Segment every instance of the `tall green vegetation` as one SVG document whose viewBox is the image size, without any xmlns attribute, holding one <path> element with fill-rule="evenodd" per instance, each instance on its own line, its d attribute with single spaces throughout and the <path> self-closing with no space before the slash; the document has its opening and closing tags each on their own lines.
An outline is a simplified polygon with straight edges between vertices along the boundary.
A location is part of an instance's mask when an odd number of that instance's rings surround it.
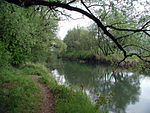
<svg viewBox="0 0 150 113">
<path fill-rule="evenodd" d="M 64 39 L 64 43 L 66 43 L 67 47 L 66 54 L 63 55 L 66 57 L 71 57 L 76 59 L 80 58 L 78 59 L 84 59 L 89 57 L 94 54 L 94 53 L 96 49 L 96 45 L 95 47 L 96 41 L 93 36 L 92 32 L 89 32 L 89 30 L 84 28 L 78 28 L 80 27 L 76 28 L 75 28 L 69 31 L 68 32 L 65 38 Z"/>
<path fill-rule="evenodd" d="M 115 39 L 121 46 L 125 52 L 121 51 L 111 38 L 107 35 L 106 36 L 106 32 L 95 23 L 91 24 L 88 28 L 75 28 L 69 31 L 64 40 L 64 41 L 67 45 L 67 49 L 65 57 L 70 57 L 78 59 L 88 59 L 92 57 L 97 59 L 108 60 L 115 63 L 119 63 L 120 64 L 123 60 L 126 65 L 138 64 L 137 63 L 142 60 L 145 65 L 149 60 L 149 56 L 150 52 L 148 48 L 149 48 L 149 32 L 148 27 L 149 23 L 148 18 L 150 16 L 141 16 L 148 13 L 146 12 L 138 11 L 134 3 L 131 1 L 126 2 L 122 1 L 118 1 L 118 0 L 114 2 L 110 0 L 106 2 L 102 0 L 100 3 L 104 5 L 93 5 L 93 6 L 98 7 L 91 13 L 96 15 L 97 19 L 99 19 L 105 27 L 109 33 L 111 33 L 115 38 Z M 86 58 L 84 53 L 87 53 L 87 50 L 90 55 L 88 54 Z M 142 7 L 144 6 L 144 2 L 141 6 Z M 98 1 L 92 1 L 95 3 Z M 148 21 L 145 23 L 143 22 Z M 92 5 L 91 6 L 88 7 L 92 7 Z M 136 30 L 139 29 L 141 30 Z M 142 30 L 144 31 L 139 31 Z M 87 32 L 82 32 L 85 31 Z"/>
<path fill-rule="evenodd" d="M 52 53 L 53 53 L 52 49 L 56 48 L 52 45 L 58 43 L 59 43 L 58 49 L 62 45 L 61 40 L 56 37 L 56 34 L 58 22 L 58 17 L 53 15 L 52 12 L 45 7 L 39 6 L 26 9 L 17 6 L 12 4 L 9 4 L 3 0 L 1 1 L 0 2 L 0 9 L 1 7 L 0 14 L 0 22 L 1 20 L 0 29 L 0 59 L 1 67 L 4 67 L 4 65 L 10 64 L 14 66 L 17 66 L 27 61 L 42 62 L 50 62 Z M 57 52 L 60 54 L 61 50 Z"/>
<path fill-rule="evenodd" d="M 114 3 L 110 1 L 109 4 L 110 4 L 109 9 L 107 5 L 104 5 L 96 11 L 96 14 L 100 16 L 97 17 L 102 20 L 105 26 L 111 34 L 116 37 L 116 39 L 128 53 L 136 53 L 140 55 L 141 55 L 141 52 L 147 53 L 148 48 L 145 45 L 144 47 L 145 43 L 143 40 L 143 39 L 147 39 L 147 36 L 142 33 L 138 32 L 131 33 L 129 29 L 134 29 L 139 27 L 140 26 L 136 23 L 139 23 L 140 20 L 135 18 L 136 16 L 140 16 L 136 14 L 137 12 L 136 10 L 135 12 L 135 7 L 130 3 L 125 3 L 124 8 L 128 9 L 129 7 L 130 9 L 129 11 L 118 8 L 119 6 L 116 5 L 119 5 L 123 2 L 119 1 Z M 122 53 L 114 43 L 111 42 L 113 41 L 109 39 L 108 36 L 106 36 L 102 30 L 98 28 L 96 24 L 94 24 L 90 26 L 92 31 L 95 33 L 95 37 L 97 38 L 97 44 L 99 47 L 102 53 L 107 56 L 107 55 L 112 54 L 117 52 L 118 53 L 122 54 Z M 122 6 L 120 6 L 120 7 L 124 7 Z M 120 30 L 115 30 L 118 29 Z M 134 15 L 133 13 L 134 11 Z"/>
<path fill-rule="evenodd" d="M 40 62 L 44 62 L 49 59 L 52 54 L 50 48 L 56 37 L 56 31 L 58 22 L 55 18 L 51 13 L 52 12 L 47 12 L 47 16 L 45 16 L 46 10 L 44 7 L 34 7 L 27 9 L 22 8 L 17 6 L 13 4 L 9 4 L 3 0 L 1 0 L 0 3 L 0 59 L 0 113 L 36 113 L 39 111 L 41 104 L 41 100 L 40 89 L 38 85 L 34 82 L 30 76 L 26 76 L 32 74 L 32 70 L 33 71 L 37 69 L 20 68 L 18 66 L 28 61 Z M 13 68 L 18 67 L 20 69 Z"/>
<path fill-rule="evenodd" d="M 114 44 L 114 45 L 117 49 L 118 47 L 119 53 L 121 53 L 123 57 L 121 61 L 121 62 L 126 60 L 126 59 L 130 57 L 135 56 L 144 61 L 145 62 L 150 62 L 149 58 L 146 56 L 149 56 L 149 52 L 147 50 L 147 46 L 142 47 L 143 45 L 139 46 L 136 44 L 137 45 L 131 44 L 124 45 L 124 41 L 120 40 L 122 39 L 126 39 L 133 35 L 134 38 L 142 41 L 143 42 L 149 42 L 147 37 L 149 37 L 150 36 L 149 31 L 149 23 L 150 25 L 149 16 L 150 18 L 149 11 L 149 6 L 150 2 L 146 0 L 142 1 L 138 0 L 123 0 L 125 1 L 119 0 L 86 0 L 88 1 L 78 0 L 67 1 L 61 0 L 56 1 L 46 0 L 30 0 L 32 1 L 26 0 L 6 0 L 7 2 L 15 4 L 22 7 L 28 8 L 35 5 L 41 5 L 49 7 L 51 11 L 52 10 L 58 12 L 60 12 L 60 14 L 65 14 L 58 9 L 61 8 L 66 9 L 70 11 L 75 11 L 86 16 L 92 20 L 97 25 L 98 29 L 100 29 L 102 34 L 106 41 L 103 41 L 107 44 L 106 42 L 109 41 Z M 80 3 L 83 7 L 80 7 L 80 5 L 76 5 L 76 3 Z M 120 18 L 124 20 L 125 18 L 125 21 L 118 21 Z M 134 40 L 129 40 L 129 42 L 127 40 L 127 44 L 128 43 Z M 138 10 L 138 7 L 141 7 L 141 10 Z M 141 50 L 142 48 L 142 52 L 137 51 L 137 50 Z M 118 37 L 116 33 L 118 33 L 120 37 Z M 111 53 L 105 53 L 107 55 Z M 145 40 L 144 41 L 143 40 L 143 36 Z M 143 50 L 145 51 L 143 55 Z M 100 14 L 103 13 L 103 15 Z M 116 22 L 118 23 L 113 23 Z M 135 38 L 138 37 L 140 38 Z"/>
</svg>

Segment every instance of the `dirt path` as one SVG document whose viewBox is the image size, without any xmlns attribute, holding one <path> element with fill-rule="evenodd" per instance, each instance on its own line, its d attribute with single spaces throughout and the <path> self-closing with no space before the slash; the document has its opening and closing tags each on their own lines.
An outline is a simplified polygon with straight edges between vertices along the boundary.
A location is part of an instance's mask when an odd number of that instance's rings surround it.
<svg viewBox="0 0 150 113">
<path fill-rule="evenodd" d="M 39 78 L 35 76 L 33 77 L 32 77 L 37 83 L 40 87 L 41 89 L 41 94 L 43 98 L 42 107 L 40 111 L 37 113 L 54 113 L 54 95 L 53 94 L 45 84 L 41 83 L 38 79 Z"/>
</svg>

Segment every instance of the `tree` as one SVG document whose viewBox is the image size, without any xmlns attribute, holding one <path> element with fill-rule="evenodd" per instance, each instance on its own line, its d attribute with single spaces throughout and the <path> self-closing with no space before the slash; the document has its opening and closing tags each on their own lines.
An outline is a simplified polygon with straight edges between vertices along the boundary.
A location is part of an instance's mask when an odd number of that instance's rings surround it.
<svg viewBox="0 0 150 113">
<path fill-rule="evenodd" d="M 63 41 L 58 38 L 57 37 L 54 41 L 53 46 L 54 47 L 50 49 L 54 49 L 53 50 L 56 54 L 59 58 L 60 57 L 65 53 L 67 46 Z"/>
<path fill-rule="evenodd" d="M 92 38 L 92 34 L 89 32 L 90 31 L 84 28 L 80 28 L 78 27 L 76 28 L 71 29 L 73 30 L 69 30 L 65 38 L 64 37 L 64 41 L 67 45 L 67 51 L 72 52 L 70 51 L 75 51 L 86 50 L 84 51 L 92 50 L 92 49 L 94 45 L 94 40 Z"/>
<path fill-rule="evenodd" d="M 71 31 L 70 29 L 64 39 L 64 43 L 66 43 L 67 47 L 66 54 L 64 54 L 64 57 L 67 57 L 72 59 L 76 58 L 74 59 L 80 59 L 87 60 L 91 58 L 95 53 L 96 55 L 97 50 L 96 43 L 94 38 L 92 32 L 87 29 L 88 28 L 84 28 L 80 27 L 82 28 L 76 27 L 78 28 L 73 28 Z"/>
<path fill-rule="evenodd" d="M 0 8 L 1 6 L 0 15 L 0 22 L 1 20 L 0 29 L 0 44 L 3 46 L 0 48 L 1 54 L 0 52 L 1 62 L 2 62 L 6 60 L 7 61 L 13 65 L 13 66 L 17 66 L 22 63 L 26 61 L 32 60 L 33 61 L 45 61 L 47 60 L 47 56 L 50 55 L 50 47 L 52 46 L 52 42 L 56 36 L 57 21 L 56 18 L 58 18 L 51 15 L 51 11 L 47 11 L 47 9 L 42 7 L 33 7 L 26 9 L 17 6 L 13 4 L 9 4 L 4 1 L 0 1 Z M 3 57 L 3 54 L 7 56 L 8 54 L 8 56 L 7 60 Z M 40 11 L 38 10 L 36 9 L 40 9 Z"/>
<path fill-rule="evenodd" d="M 145 13 L 142 12 L 140 16 L 136 16 L 138 15 L 138 13 L 130 15 L 130 14 L 135 12 L 134 7 L 135 4 L 139 2 L 138 0 L 137 1 L 129 0 L 124 1 L 118 0 L 113 1 L 113 0 L 104 1 L 94 0 L 91 1 L 91 0 L 85 2 L 82 0 L 77 1 L 79 0 L 66 1 L 68 0 L 62 1 L 51 1 L 33 0 L 6 0 L 7 2 L 12 3 L 18 5 L 22 7 L 28 7 L 36 5 L 41 5 L 49 7 L 51 10 L 55 10 L 59 8 L 68 9 L 66 10 L 74 11 L 78 12 L 88 17 L 94 21 L 97 25 L 109 39 L 111 39 L 113 43 L 117 46 L 119 50 L 123 53 L 124 57 L 123 61 L 128 57 L 136 55 L 134 56 L 136 56 L 142 60 L 149 61 L 145 58 L 147 58 L 147 55 L 142 56 L 135 52 L 130 52 L 126 51 L 125 47 L 120 43 L 118 37 L 116 37 L 108 30 L 112 29 L 110 30 L 121 31 L 119 32 L 124 31 L 134 33 L 141 33 L 147 36 L 150 36 L 149 31 L 150 31 L 149 28 L 150 21 L 148 19 L 150 16 L 147 9 L 143 12 Z M 131 16 L 135 18 L 135 21 L 136 19 L 138 23 L 134 23 L 137 25 L 135 29 L 134 25 L 133 27 L 125 28 L 119 28 L 113 24 L 109 25 L 105 25 L 103 22 L 102 18 L 99 19 L 95 14 L 94 16 L 94 11 L 91 11 L 91 9 L 97 7 L 95 6 L 99 6 L 100 7 L 104 5 L 107 6 L 106 11 L 110 8 L 115 11 L 114 9 L 121 9 L 126 15 L 127 16 Z M 73 6 L 75 2 L 80 2 L 80 4 L 84 7 L 83 9 L 79 7 Z M 148 4 L 150 4 L 150 2 L 146 1 L 146 5 L 144 4 L 146 8 L 147 3 Z M 149 57 L 149 54 L 148 55 Z"/>
<path fill-rule="evenodd" d="M 107 6 L 102 6 L 102 9 L 99 9 L 96 11 L 97 15 L 99 15 L 99 19 L 103 18 L 102 19 L 104 24 L 108 26 L 110 25 L 114 25 L 115 27 L 127 29 L 127 28 L 138 27 L 135 25 L 136 21 L 130 17 L 127 17 L 125 12 L 124 14 L 124 12 L 113 9 L 113 12 L 112 9 L 107 9 L 107 12 L 106 9 Z M 95 38 L 97 40 L 97 44 L 104 55 L 106 56 L 110 54 L 112 54 L 119 51 L 118 49 L 110 39 L 105 35 L 101 29 L 97 28 L 97 25 L 93 24 L 90 27 L 92 32 L 94 32 Z M 141 45 L 141 41 L 139 40 L 141 35 L 138 34 L 140 33 L 129 33 L 128 35 L 126 31 L 117 31 L 113 29 L 108 29 L 108 30 L 113 36 L 117 37 L 118 41 L 124 48 L 127 52 L 132 52 L 133 50 L 137 52 L 139 52 L 136 50 L 140 48 L 133 48 L 130 46 L 130 48 L 126 47 L 127 43 L 128 45 L 132 45 L 133 41 L 135 43 L 133 44 Z M 103 9 L 104 11 L 102 12 L 101 10 Z M 128 21 L 130 22 L 127 22 Z"/>
</svg>

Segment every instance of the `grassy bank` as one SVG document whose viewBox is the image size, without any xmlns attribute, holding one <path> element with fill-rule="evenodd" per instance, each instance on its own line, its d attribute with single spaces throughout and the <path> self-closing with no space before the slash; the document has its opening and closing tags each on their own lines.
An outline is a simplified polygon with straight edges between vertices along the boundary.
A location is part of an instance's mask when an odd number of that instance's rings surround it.
<svg viewBox="0 0 150 113">
<path fill-rule="evenodd" d="M 0 113 L 37 113 L 40 107 L 41 103 L 40 89 L 38 85 L 31 79 L 31 75 L 30 77 L 26 72 L 28 70 L 24 69 L 20 70 L 19 69 L 11 68 L 12 69 L 8 68 L 10 69 L 5 72 L 6 73 L 1 73 L 0 76 Z"/>
<path fill-rule="evenodd" d="M 55 96 L 55 100 L 56 104 L 55 109 L 55 113 L 100 113 L 100 111 L 95 107 L 97 106 L 92 105 L 92 104 L 86 94 L 81 91 L 81 90 L 76 88 L 76 89 L 69 87 L 66 88 L 65 86 L 61 85 L 62 86 L 58 85 L 57 85 L 56 81 L 51 77 L 50 78 L 48 74 L 47 76 L 42 76 L 41 81 L 47 84 L 50 89 L 54 92 Z"/>
<path fill-rule="evenodd" d="M 97 107 L 93 105 L 90 100 L 86 94 L 87 93 L 83 93 L 81 89 L 76 87 L 77 88 L 67 87 L 63 86 L 65 85 L 58 85 L 56 81 L 51 75 L 51 74 L 47 72 L 47 74 L 43 76 L 41 76 L 41 82 L 45 83 L 51 90 L 54 93 L 55 97 L 55 113 L 100 113 L 99 109 L 95 108 Z"/>
<path fill-rule="evenodd" d="M 49 72 L 47 68 L 40 64 L 35 64 L 29 63 L 17 69 L 13 68 L 9 69 L 8 71 L 0 75 L 0 113 L 6 113 L 4 112 L 11 113 L 37 113 L 39 110 L 41 106 L 41 101 L 42 99 L 40 93 L 40 89 L 39 87 L 32 78 L 34 76 L 39 76 L 41 82 L 45 83 L 51 90 L 54 93 L 55 97 L 55 113 L 100 113 L 100 112 L 90 101 L 90 100 L 86 94 L 82 92 L 79 88 L 66 87 L 62 85 L 58 85 L 56 81 Z"/>
</svg>

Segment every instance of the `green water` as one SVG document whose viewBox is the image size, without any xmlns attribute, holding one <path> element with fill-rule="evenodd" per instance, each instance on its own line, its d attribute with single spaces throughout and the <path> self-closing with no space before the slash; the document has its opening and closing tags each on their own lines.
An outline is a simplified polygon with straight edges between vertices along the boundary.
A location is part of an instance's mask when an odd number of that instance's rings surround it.
<svg viewBox="0 0 150 113">
<path fill-rule="evenodd" d="M 102 65 L 96 66 L 98 65 L 92 65 L 74 62 L 66 61 L 64 61 L 59 67 L 52 71 L 59 84 L 84 87 L 83 88 L 83 92 L 84 90 L 89 96 L 92 102 L 95 104 L 95 99 L 97 98 L 97 94 L 102 94 L 107 95 L 111 93 L 113 94 L 113 97 L 111 97 L 111 103 L 103 104 L 105 105 L 100 106 L 100 109 L 106 112 L 111 113 L 150 113 L 150 77 L 145 77 L 147 76 L 136 74 L 138 73 L 129 72 L 120 69 L 116 69 L 110 66 Z"/>
</svg>

